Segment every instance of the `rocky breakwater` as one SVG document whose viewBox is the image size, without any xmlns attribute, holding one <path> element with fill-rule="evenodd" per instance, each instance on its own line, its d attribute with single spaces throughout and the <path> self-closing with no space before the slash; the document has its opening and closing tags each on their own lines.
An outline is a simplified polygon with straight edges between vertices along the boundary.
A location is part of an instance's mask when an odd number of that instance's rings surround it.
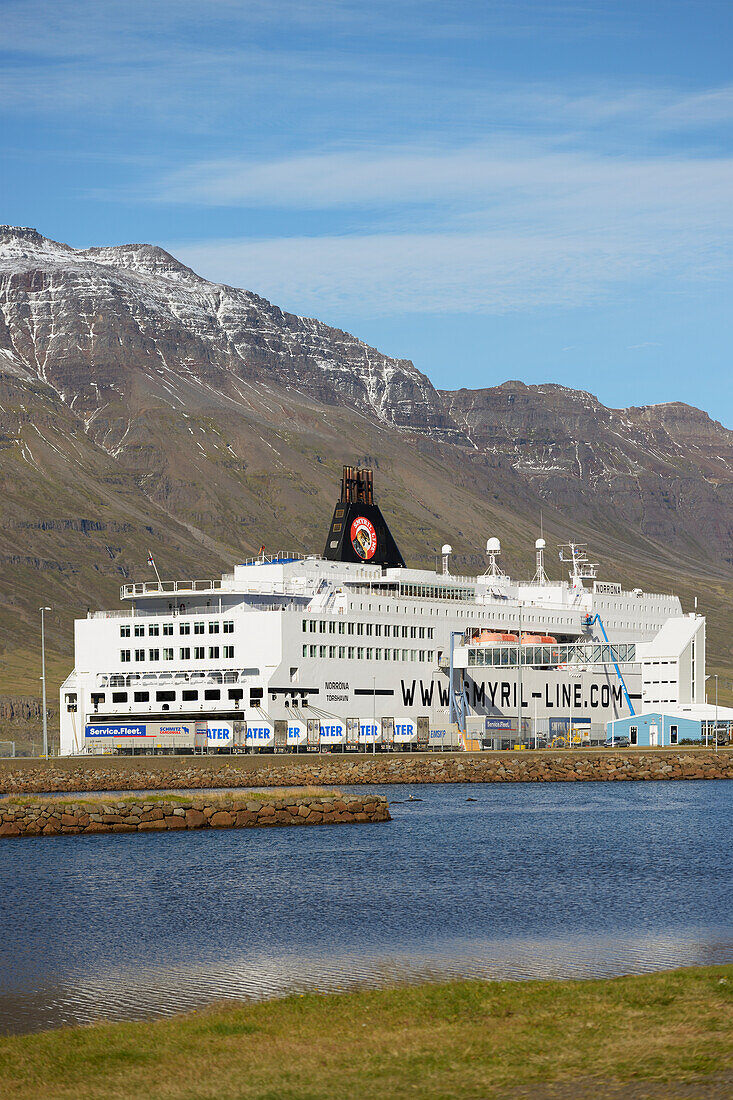
<svg viewBox="0 0 733 1100">
<path fill-rule="evenodd" d="M 385 797 L 369 794 L 357 797 L 331 792 L 279 792 L 267 793 L 243 792 L 235 795 L 173 795 L 84 798 L 78 795 L 69 799 L 6 797 L 0 801 L 0 837 L 45 836 L 78 834 L 123 833 L 193 829 L 212 829 L 383 822 L 391 819 Z"/>
<path fill-rule="evenodd" d="M 666 749 L 425 753 L 338 754 L 123 757 L 101 756 L 0 760 L 0 789 L 3 793 L 110 791 L 313 786 L 317 787 L 406 783 L 462 783 L 733 779 L 733 749 L 711 750 L 686 748 Z"/>
</svg>

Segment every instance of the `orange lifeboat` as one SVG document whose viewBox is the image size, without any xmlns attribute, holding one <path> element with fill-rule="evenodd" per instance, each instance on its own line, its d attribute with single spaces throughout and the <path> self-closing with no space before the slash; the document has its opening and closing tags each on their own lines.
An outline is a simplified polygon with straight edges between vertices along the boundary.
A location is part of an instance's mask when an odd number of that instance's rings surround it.
<svg viewBox="0 0 733 1100">
<path fill-rule="evenodd" d="M 510 633 L 504 633 L 483 629 L 480 634 L 479 639 L 479 643 L 488 644 L 515 643 L 519 641 L 518 636 Z"/>
<path fill-rule="evenodd" d="M 529 634 L 523 634 L 521 638 L 521 642 L 523 645 L 538 644 L 542 644 L 543 640 L 543 637 L 539 635 Z"/>
<path fill-rule="evenodd" d="M 557 639 L 552 636 L 540 636 L 538 641 L 542 644 L 551 645 L 557 644 Z"/>
</svg>

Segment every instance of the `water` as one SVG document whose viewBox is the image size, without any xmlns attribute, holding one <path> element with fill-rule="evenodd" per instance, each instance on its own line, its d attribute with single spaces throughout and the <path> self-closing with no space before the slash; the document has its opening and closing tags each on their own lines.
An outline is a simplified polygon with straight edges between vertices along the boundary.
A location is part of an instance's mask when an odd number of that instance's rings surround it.
<svg viewBox="0 0 733 1100">
<path fill-rule="evenodd" d="M 336 990 L 403 980 L 465 976 L 510 978 L 589 977 L 733 961 L 733 829 L 730 812 L 733 783 L 673 782 L 416 786 L 379 788 L 392 802 L 393 823 L 355 826 L 0 840 L 0 1032 L 25 1031 L 100 1019 L 136 1018 L 167 1014 L 225 998 L 257 999 L 307 989 Z M 410 793 L 424 801 L 406 802 Z"/>
</svg>

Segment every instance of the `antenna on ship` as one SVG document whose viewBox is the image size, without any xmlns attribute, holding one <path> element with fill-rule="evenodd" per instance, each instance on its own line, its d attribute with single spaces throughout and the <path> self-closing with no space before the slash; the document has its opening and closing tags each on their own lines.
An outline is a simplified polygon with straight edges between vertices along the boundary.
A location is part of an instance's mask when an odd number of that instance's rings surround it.
<svg viewBox="0 0 733 1100">
<path fill-rule="evenodd" d="M 559 547 L 559 560 L 570 565 L 569 575 L 574 589 L 583 589 L 583 579 L 596 579 L 598 564 L 589 562 L 586 544 L 577 544 L 572 541 Z"/>
<path fill-rule="evenodd" d="M 452 551 L 451 545 L 446 543 L 442 547 L 441 553 L 442 555 L 442 572 L 444 576 L 449 576 L 449 558 Z"/>
<path fill-rule="evenodd" d="M 152 567 L 154 571 L 159 585 L 163 585 L 162 584 L 159 573 L 154 559 L 151 551 L 149 549 L 147 560 L 148 564 Z"/>
<path fill-rule="evenodd" d="M 500 540 L 495 537 L 487 539 L 486 548 L 486 552 L 489 558 L 489 567 L 483 576 L 497 577 L 505 575 L 498 565 L 497 559 L 501 552 L 501 547 Z"/>
<path fill-rule="evenodd" d="M 546 543 L 545 538 L 541 537 L 535 541 L 536 561 L 536 571 L 530 583 L 539 586 L 543 586 L 549 583 L 544 567 L 544 554 Z"/>
</svg>

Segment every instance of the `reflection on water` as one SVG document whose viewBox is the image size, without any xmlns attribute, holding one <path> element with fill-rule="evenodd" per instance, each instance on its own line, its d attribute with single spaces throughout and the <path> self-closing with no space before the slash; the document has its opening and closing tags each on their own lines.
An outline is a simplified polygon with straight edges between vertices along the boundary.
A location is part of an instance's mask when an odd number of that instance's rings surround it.
<svg viewBox="0 0 733 1100">
<path fill-rule="evenodd" d="M 306 989 L 335 990 L 398 981 L 466 976 L 480 978 L 590 977 L 733 960 L 731 786 L 723 782 L 453 786 L 381 788 L 393 802 L 391 825 L 4 840 L 0 842 L 0 1031 L 21 1031 L 105 1018 L 128 1018 L 170 1013 L 224 998 L 258 999 Z M 423 802 L 404 802 L 410 792 L 421 795 Z"/>
</svg>

